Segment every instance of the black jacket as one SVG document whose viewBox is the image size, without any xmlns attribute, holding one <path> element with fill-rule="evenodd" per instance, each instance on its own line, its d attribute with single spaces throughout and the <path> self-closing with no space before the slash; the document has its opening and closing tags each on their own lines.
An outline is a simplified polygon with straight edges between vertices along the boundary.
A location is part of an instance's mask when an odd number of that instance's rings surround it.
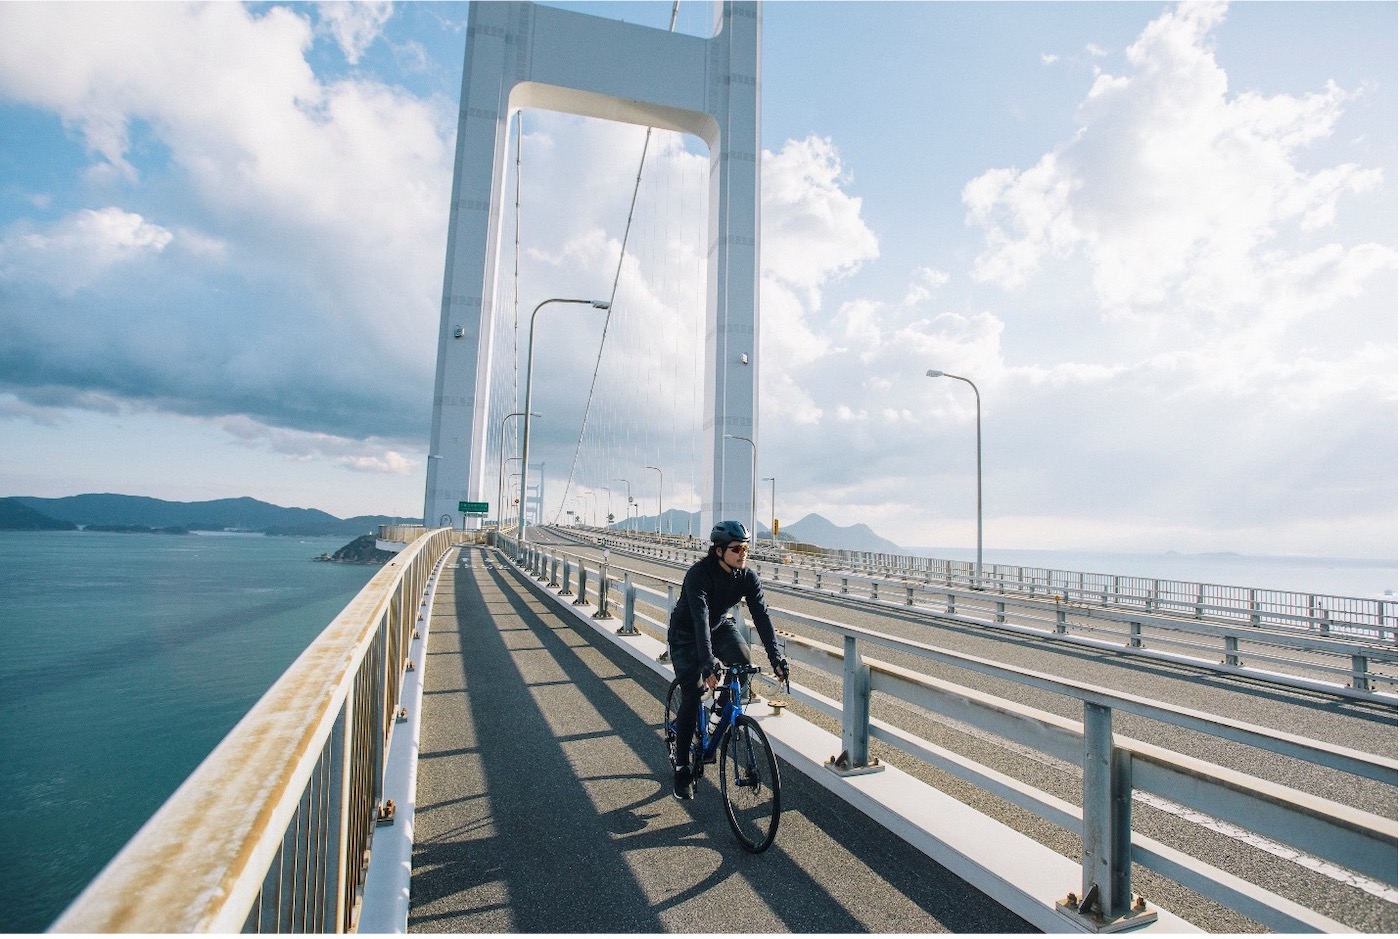
<svg viewBox="0 0 1400 939">
<path fill-rule="evenodd" d="M 748 568 L 726 571 L 713 551 L 692 566 L 685 575 L 679 599 L 671 613 L 668 630 L 668 645 L 674 650 L 680 649 L 684 655 L 694 649 L 698 663 L 703 666 L 714 659 L 710 635 L 727 612 L 741 599 L 745 600 L 752 619 L 771 662 L 778 658 L 774 631 L 758 576 Z"/>
</svg>

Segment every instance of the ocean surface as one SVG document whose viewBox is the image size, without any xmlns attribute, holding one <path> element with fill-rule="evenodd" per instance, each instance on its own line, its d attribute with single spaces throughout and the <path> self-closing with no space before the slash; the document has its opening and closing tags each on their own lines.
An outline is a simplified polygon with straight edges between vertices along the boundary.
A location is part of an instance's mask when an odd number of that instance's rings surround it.
<svg viewBox="0 0 1400 939">
<path fill-rule="evenodd" d="M 0 933 L 42 931 L 119 850 L 379 568 L 314 562 L 311 558 L 341 548 L 350 538 L 305 538 L 218 534 L 167 535 L 0 531 L 0 790 L 7 804 L 0 830 Z"/>
<path fill-rule="evenodd" d="M 983 563 L 1042 568 L 1065 571 L 1143 577 L 1179 581 L 1373 599 L 1395 599 L 1399 565 L 1396 560 L 1291 556 L 1256 556 L 1233 553 L 1189 554 L 1175 553 L 1119 553 L 1017 549 L 984 549 Z M 976 559 L 975 549 L 929 547 L 907 549 L 918 556 L 972 562 Z"/>
<path fill-rule="evenodd" d="M 0 788 L 9 804 L 0 832 L 0 933 L 43 931 L 372 576 L 376 568 L 313 562 L 312 557 L 341 548 L 347 538 L 305 539 L 222 534 L 162 535 L 0 532 L 0 708 Z M 984 562 L 1378 598 L 1396 589 L 1396 562 L 1316 558 L 1261 558 L 1236 555 L 1148 555 L 994 550 L 986 552 Z M 926 556 L 972 561 L 965 549 L 919 549 Z"/>
</svg>

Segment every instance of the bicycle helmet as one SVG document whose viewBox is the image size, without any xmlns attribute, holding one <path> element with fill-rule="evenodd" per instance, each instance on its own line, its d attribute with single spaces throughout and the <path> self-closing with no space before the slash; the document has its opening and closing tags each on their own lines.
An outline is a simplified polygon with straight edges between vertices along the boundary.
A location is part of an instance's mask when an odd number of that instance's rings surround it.
<svg viewBox="0 0 1400 939">
<path fill-rule="evenodd" d="M 732 520 L 727 520 L 716 523 L 711 531 L 710 538 L 712 544 L 723 547 L 733 542 L 746 542 L 750 540 L 749 532 L 742 523 Z"/>
</svg>

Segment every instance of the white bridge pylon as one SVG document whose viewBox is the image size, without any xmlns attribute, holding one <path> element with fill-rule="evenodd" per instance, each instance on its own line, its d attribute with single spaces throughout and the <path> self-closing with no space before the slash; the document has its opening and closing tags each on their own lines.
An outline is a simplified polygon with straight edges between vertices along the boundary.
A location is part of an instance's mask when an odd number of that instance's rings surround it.
<svg viewBox="0 0 1400 939">
<path fill-rule="evenodd" d="M 760 14 L 758 2 L 716 1 L 716 34 L 708 40 L 523 2 L 477 2 L 469 12 L 434 392 L 432 432 L 426 478 L 424 525 L 472 525 L 458 509 L 459 502 L 486 502 L 489 399 L 498 254 L 503 218 L 510 115 L 523 108 L 538 108 L 694 134 L 708 144 L 710 156 L 709 239 L 706 312 L 705 432 L 701 532 L 721 518 L 750 519 L 754 454 L 747 442 L 724 439 L 727 433 L 757 441 L 759 220 Z"/>
</svg>

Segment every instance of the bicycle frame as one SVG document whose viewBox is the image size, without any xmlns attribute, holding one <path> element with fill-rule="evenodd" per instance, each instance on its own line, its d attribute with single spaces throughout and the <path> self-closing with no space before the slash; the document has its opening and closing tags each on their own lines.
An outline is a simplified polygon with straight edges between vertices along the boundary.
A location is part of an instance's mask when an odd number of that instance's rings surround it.
<svg viewBox="0 0 1400 939">
<path fill-rule="evenodd" d="M 703 695 L 698 705 L 696 735 L 704 760 L 708 761 L 716 756 L 719 744 L 725 733 L 743 712 L 742 693 L 740 678 L 741 674 L 757 674 L 762 670 L 755 666 L 730 666 L 725 669 L 726 683 L 715 688 L 713 692 L 716 696 L 723 690 L 728 693 L 728 699 L 721 714 L 721 719 L 712 734 L 708 729 L 708 714 L 711 709 L 707 704 Z"/>
</svg>

